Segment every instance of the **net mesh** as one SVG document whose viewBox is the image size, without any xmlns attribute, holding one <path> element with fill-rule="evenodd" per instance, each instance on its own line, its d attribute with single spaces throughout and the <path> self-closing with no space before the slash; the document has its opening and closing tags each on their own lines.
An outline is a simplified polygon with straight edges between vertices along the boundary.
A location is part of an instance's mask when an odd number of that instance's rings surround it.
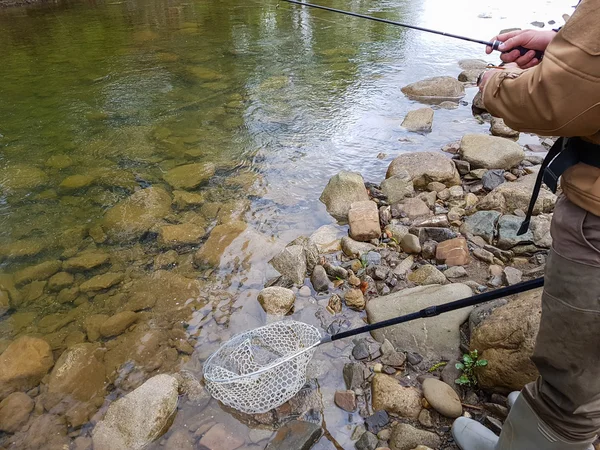
<svg viewBox="0 0 600 450">
<path fill-rule="evenodd" d="M 252 414 L 266 412 L 284 403 L 295 395 L 306 382 L 306 368 L 314 352 L 314 348 L 292 358 L 261 373 L 255 374 L 260 370 L 273 365 L 319 342 L 321 338 L 319 330 L 311 325 L 291 320 L 277 322 L 237 335 L 227 342 L 207 360 L 204 366 L 204 377 L 206 386 L 212 396 L 227 405 L 240 411 Z"/>
</svg>

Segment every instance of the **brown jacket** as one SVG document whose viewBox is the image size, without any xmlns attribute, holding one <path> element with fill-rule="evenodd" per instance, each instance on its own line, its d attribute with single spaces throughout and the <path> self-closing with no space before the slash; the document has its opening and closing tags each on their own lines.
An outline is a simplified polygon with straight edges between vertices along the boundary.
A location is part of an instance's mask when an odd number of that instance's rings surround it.
<svg viewBox="0 0 600 450">
<path fill-rule="evenodd" d="M 578 137 L 600 144 L 600 0 L 583 0 L 567 23 L 555 37 L 547 48 L 542 62 L 534 68 L 523 70 L 518 69 L 496 73 L 488 79 L 483 92 L 483 100 L 486 108 L 492 115 L 503 118 L 507 125 L 516 130 L 550 136 Z M 583 164 L 577 164 L 563 173 L 561 185 L 564 192 L 572 202 L 600 217 L 600 169 Z"/>
</svg>

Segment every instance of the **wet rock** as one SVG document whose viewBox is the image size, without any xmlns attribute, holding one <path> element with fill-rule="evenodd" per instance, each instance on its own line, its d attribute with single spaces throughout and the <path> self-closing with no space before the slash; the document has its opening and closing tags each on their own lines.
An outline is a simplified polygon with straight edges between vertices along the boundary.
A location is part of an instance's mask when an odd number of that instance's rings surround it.
<svg viewBox="0 0 600 450">
<path fill-rule="evenodd" d="M 483 97 L 481 93 L 482 92 L 477 92 L 474 98 L 473 99 L 473 106 L 474 108 L 479 110 L 484 111 L 486 110 L 485 106 L 483 102 Z"/>
<path fill-rule="evenodd" d="M 337 314 L 341 312 L 342 310 L 342 301 L 340 296 L 336 294 L 334 294 L 329 298 L 328 303 L 328 308 L 332 314 Z"/>
<path fill-rule="evenodd" d="M 411 254 L 419 254 L 421 251 L 421 245 L 418 237 L 412 234 L 406 234 L 400 242 L 401 247 L 404 252 Z"/>
<path fill-rule="evenodd" d="M 436 449 L 441 448 L 441 439 L 434 433 L 418 429 L 408 424 L 399 423 L 394 426 L 390 440 L 390 446 L 391 450 L 411 450 L 421 445 Z"/>
<path fill-rule="evenodd" d="M 418 229 L 418 234 L 420 242 L 424 243 L 428 241 L 434 241 L 440 243 L 450 239 L 458 238 L 458 234 L 450 229 L 446 228 L 432 227 L 423 227 Z"/>
<path fill-rule="evenodd" d="M 60 291 L 65 288 L 67 288 L 72 285 L 74 281 L 74 277 L 72 274 L 65 272 L 59 272 L 51 277 L 48 281 L 47 287 L 50 292 L 55 292 Z"/>
<path fill-rule="evenodd" d="M 353 390 L 347 390 L 345 391 L 336 391 L 334 397 L 334 401 L 337 406 L 342 409 L 346 411 L 351 412 L 355 411 L 357 407 L 356 396 Z"/>
<path fill-rule="evenodd" d="M 407 217 L 410 219 L 414 219 L 419 217 L 431 215 L 431 211 L 425 202 L 418 198 L 410 198 L 405 200 L 401 203 L 396 204 L 392 206 L 392 217 Z"/>
<path fill-rule="evenodd" d="M 488 360 L 488 365 L 479 369 L 477 376 L 480 386 L 484 388 L 497 388 L 507 390 L 519 390 L 527 383 L 537 379 L 538 373 L 531 359 L 539 326 L 541 311 L 541 289 L 529 292 L 520 294 L 509 303 L 494 310 L 472 333 L 471 349 L 477 349 L 482 359 Z"/>
<path fill-rule="evenodd" d="M 263 289 L 258 296 L 258 300 L 262 307 L 268 314 L 281 315 L 287 314 L 293 307 L 295 300 L 295 296 L 294 292 L 287 288 L 273 286 Z"/>
<path fill-rule="evenodd" d="M 405 118 L 402 123 L 402 127 L 403 127 L 409 131 L 416 132 L 422 132 L 426 133 L 431 132 L 434 115 L 433 109 L 426 107 L 427 108 L 422 108 L 408 112 Z"/>
<path fill-rule="evenodd" d="M 166 191 L 160 188 L 150 187 L 150 188 L 139 190 L 126 199 L 120 202 L 105 213 L 102 223 L 102 227 L 110 239 L 116 241 L 129 241 L 140 237 L 154 226 L 158 220 L 163 218 L 171 213 L 171 197 Z"/>
<path fill-rule="evenodd" d="M 530 228 L 533 234 L 533 240 L 534 244 L 538 247 L 547 248 L 551 248 L 552 244 L 552 238 L 550 230 L 552 215 L 541 215 L 531 218 Z"/>
<path fill-rule="evenodd" d="M 199 444 L 205 448 L 209 449 L 230 450 L 234 450 L 242 446 L 244 442 L 244 440 L 237 436 L 232 432 L 226 428 L 225 424 L 216 424 L 208 430 L 200 440 Z"/>
<path fill-rule="evenodd" d="M 341 239 L 341 246 L 344 253 L 348 256 L 354 258 L 360 258 L 360 256 L 371 251 L 376 248 L 373 244 L 359 242 L 354 240 L 346 236 Z"/>
<path fill-rule="evenodd" d="M 485 135 L 471 134 L 463 137 L 461 141 L 461 157 L 470 163 L 472 168 L 501 169 L 509 169 L 520 164 L 523 160 L 525 155 L 521 147 L 517 144 L 509 140 L 497 137 Z"/>
<path fill-rule="evenodd" d="M 205 201 L 204 196 L 200 193 L 183 191 L 179 190 L 175 190 L 173 193 L 173 204 L 177 209 L 182 210 L 192 207 L 196 207 L 202 205 Z"/>
<path fill-rule="evenodd" d="M 423 393 L 424 397 L 435 410 L 444 416 L 450 418 L 456 418 L 462 416 L 462 407 L 461 402 L 456 392 L 446 383 L 433 378 L 427 378 L 422 382 Z"/>
<path fill-rule="evenodd" d="M 461 237 L 447 240 L 437 245 L 436 252 L 436 259 L 438 263 L 447 265 L 448 266 L 463 266 L 469 264 L 470 260 L 469 251 L 466 239 Z"/>
<path fill-rule="evenodd" d="M 306 264 L 306 259 L 304 249 L 301 245 L 292 245 L 287 247 L 281 252 L 273 258 L 269 262 L 278 272 L 294 282 L 296 284 L 302 284 L 305 278 L 307 269 Z"/>
<path fill-rule="evenodd" d="M 482 69 L 466 69 L 461 72 L 458 76 L 458 80 L 462 82 L 464 82 L 475 83 L 477 80 L 482 71 Z"/>
<path fill-rule="evenodd" d="M 176 379 L 166 374 L 162 374 L 150 378 L 139 387 L 110 405 L 103 419 L 97 424 L 92 433 L 93 444 L 95 450 L 130 450 L 141 449 L 166 432 L 176 411 L 178 399 L 178 383 Z"/>
<path fill-rule="evenodd" d="M 343 376 L 347 389 L 354 390 L 361 387 L 365 380 L 365 371 L 364 366 L 360 363 L 348 363 L 344 365 L 343 372 Z"/>
<path fill-rule="evenodd" d="M 355 240 L 364 242 L 379 238 L 381 234 L 381 230 L 379 220 L 379 213 L 376 202 L 371 201 L 353 202 L 348 213 L 348 219 L 350 230 L 350 236 Z"/>
<path fill-rule="evenodd" d="M 514 139 L 519 137 L 519 132 L 508 127 L 504 122 L 502 118 L 492 117 L 491 121 L 490 130 L 491 134 L 495 136 Z"/>
<path fill-rule="evenodd" d="M 67 260 L 63 264 L 63 269 L 70 272 L 78 272 L 90 270 L 100 266 L 109 262 L 110 257 L 107 253 L 101 252 L 86 252 Z"/>
<path fill-rule="evenodd" d="M 328 290 L 329 286 L 329 279 L 327 274 L 323 266 L 318 265 L 314 267 L 313 272 L 311 276 L 311 282 L 315 291 L 318 292 L 323 292 Z"/>
<path fill-rule="evenodd" d="M 120 283 L 124 280 L 124 274 L 120 273 L 113 273 L 109 272 L 109 273 L 98 275 L 86 281 L 80 285 L 81 292 L 94 292 L 104 290 L 116 285 Z"/>
<path fill-rule="evenodd" d="M 0 404 L 0 430 L 9 433 L 14 433 L 19 430 L 22 426 L 26 424 L 34 407 L 34 402 L 27 394 L 20 392 L 14 392 L 6 397 Z"/>
<path fill-rule="evenodd" d="M 505 182 L 504 170 L 500 169 L 493 169 L 485 172 L 482 178 L 482 183 L 485 190 L 491 191 L 497 187 L 501 184 Z"/>
<path fill-rule="evenodd" d="M 482 204 L 490 203 L 495 206 L 492 208 L 486 208 L 480 205 L 480 209 L 495 209 L 504 212 L 512 212 L 518 209 L 525 211 L 527 210 L 531 195 L 534 186 L 536 174 L 522 176 L 517 182 L 504 183 L 496 188 L 491 192 L 482 200 Z M 557 197 L 549 191 L 542 188 L 540 192 L 534 208 L 534 216 L 544 212 L 548 213 L 552 211 L 556 202 Z"/>
<path fill-rule="evenodd" d="M 392 204 L 400 202 L 406 197 L 413 195 L 414 189 L 410 174 L 405 170 L 399 168 L 394 175 L 388 178 L 381 183 L 381 187 L 382 191 L 387 198 L 389 203 Z"/>
<path fill-rule="evenodd" d="M 365 419 L 365 424 L 368 431 L 372 433 L 377 434 L 389 423 L 389 416 L 385 410 L 379 410 L 370 416 Z"/>
<path fill-rule="evenodd" d="M 460 176 L 456 168 L 451 159 L 440 153 L 436 152 L 416 152 L 412 153 L 404 153 L 395 158 L 389 166 L 386 174 L 386 178 L 390 178 L 402 171 L 408 172 L 413 181 L 414 187 L 424 188 L 432 181 L 440 182 L 448 186 L 458 185 L 461 183 Z"/>
<path fill-rule="evenodd" d="M 202 163 L 195 163 L 176 167 L 168 171 L 163 175 L 163 179 L 174 189 L 192 190 L 209 180 L 215 174 L 215 165 L 211 163 L 204 164 Z"/>
<path fill-rule="evenodd" d="M 370 432 L 366 431 L 361 436 L 355 444 L 355 448 L 358 450 L 375 450 L 378 446 L 379 442 L 377 436 Z"/>
<path fill-rule="evenodd" d="M 184 224 L 163 226 L 159 229 L 158 238 L 158 243 L 164 247 L 174 247 L 182 245 L 191 245 L 198 244 L 207 232 L 201 227 L 188 222 Z"/>
<path fill-rule="evenodd" d="M 429 358 L 439 358 L 443 355 L 456 355 L 460 346 L 460 338 L 459 327 L 469 316 L 469 310 L 457 310 L 433 318 L 421 319 L 400 325 L 378 330 L 372 332 L 373 337 L 382 343 L 385 338 L 389 340 L 395 348 L 400 348 L 405 351 L 418 353 Z M 457 283 L 440 286 L 436 285 L 411 288 L 370 300 L 366 308 L 369 324 L 410 313 L 431 306 L 469 297 L 473 294 L 471 290 L 467 285 Z"/>
<path fill-rule="evenodd" d="M 42 414 L 30 421 L 27 428 L 17 433 L 11 437 L 11 447 L 15 449 L 40 450 L 63 450 L 69 448 L 70 440 L 67 434 L 67 426 L 65 418 L 54 414 Z"/>
<path fill-rule="evenodd" d="M 449 279 L 454 279 L 464 277 L 468 275 L 464 267 L 460 266 L 453 266 L 455 267 L 451 267 L 443 272 L 444 276 Z"/>
<path fill-rule="evenodd" d="M 165 445 L 165 450 L 194 450 L 194 440 L 190 434 L 185 430 L 178 429 L 173 432 L 169 437 Z"/>
<path fill-rule="evenodd" d="M 372 396 L 373 408 L 376 410 L 383 410 L 397 414 L 402 417 L 416 419 L 421 409 L 421 400 L 422 396 L 420 391 L 413 387 L 403 387 L 397 380 L 390 376 L 382 374 L 376 374 L 373 379 L 372 384 Z"/>
<path fill-rule="evenodd" d="M 425 79 L 408 85 L 402 88 L 402 92 L 409 97 L 414 98 L 433 98 L 450 100 L 451 99 L 457 99 L 463 97 L 465 93 L 463 84 L 453 77 L 445 76 L 439 76 Z"/>
<path fill-rule="evenodd" d="M 163 253 L 159 253 L 154 259 L 154 267 L 158 269 L 166 269 L 175 266 L 177 263 L 178 253 L 174 250 L 170 250 Z"/>
<path fill-rule="evenodd" d="M 16 241 L 10 242 L 6 244 L 0 245 L 0 261 L 5 260 L 13 260 L 35 256 L 46 250 L 46 245 L 38 239 L 22 239 Z"/>
<path fill-rule="evenodd" d="M 472 215 L 465 218 L 462 226 L 461 227 L 461 232 L 466 235 L 481 236 L 487 243 L 491 243 L 494 237 L 497 223 L 501 215 L 498 211 L 477 211 Z"/>
<path fill-rule="evenodd" d="M 100 335 L 106 338 L 120 335 L 121 334 L 138 319 L 138 315 L 134 312 L 130 311 L 123 311 L 112 316 L 103 322 L 99 329 Z"/>
<path fill-rule="evenodd" d="M 533 234 L 530 228 L 525 234 L 518 236 L 517 233 L 523 221 L 523 218 L 517 216 L 505 215 L 498 220 L 498 241 L 497 245 L 500 249 L 507 250 L 517 245 L 527 243 L 533 242 Z"/>
<path fill-rule="evenodd" d="M 0 188 L 5 191 L 11 191 L 19 189 L 32 190 L 45 185 L 48 183 L 48 177 L 44 171 L 32 166 L 19 164 L 7 166 L 3 170 L 3 175 L 0 181 Z"/>
<path fill-rule="evenodd" d="M 30 266 L 17 272 L 15 272 L 13 276 L 14 284 L 18 286 L 37 280 L 46 280 L 60 270 L 62 265 L 61 261 L 47 261 L 34 266 Z"/>
<path fill-rule="evenodd" d="M 45 340 L 27 336 L 22 336 L 11 343 L 0 356 L 0 399 L 5 398 L 9 394 L 16 391 L 26 391 L 38 385 L 42 379 L 54 364 L 54 360 L 50 346 Z"/>
<path fill-rule="evenodd" d="M 408 275 L 408 280 L 418 285 L 422 285 L 443 284 L 447 282 L 445 277 L 435 266 L 431 265 L 424 265 L 419 268 Z"/>
<path fill-rule="evenodd" d="M 270 441 L 265 450 L 309 450 L 320 438 L 323 432 L 321 427 L 313 423 L 296 420 L 292 420 L 280 428 L 274 438 Z"/>
<path fill-rule="evenodd" d="M 360 289 L 350 289 L 345 292 L 344 297 L 345 302 L 348 307 L 360 311 L 362 311 L 365 307 L 366 302 L 363 293 Z"/>
<path fill-rule="evenodd" d="M 100 338 L 100 327 L 109 317 L 108 315 L 100 314 L 94 314 L 85 318 L 84 323 L 84 327 L 87 334 L 87 337 L 90 342 L 94 342 Z"/>
<path fill-rule="evenodd" d="M 506 267 L 504 270 L 504 279 L 508 285 L 513 285 L 521 282 L 523 273 L 519 270 L 515 268 L 511 267 Z"/>
<path fill-rule="evenodd" d="M 355 202 L 369 201 L 368 193 L 365 187 L 363 178 L 359 173 L 353 172 L 342 171 L 330 179 L 319 200 L 325 204 L 328 212 L 335 218 L 343 222 L 347 220 L 350 205 Z"/>
<path fill-rule="evenodd" d="M 72 191 L 84 188 L 92 185 L 96 179 L 96 176 L 86 175 L 81 175 L 79 174 L 66 177 L 60 184 L 59 188 L 66 191 Z"/>
<path fill-rule="evenodd" d="M 9 295 L 6 291 L 0 290 L 0 317 L 2 317 L 10 308 L 10 300 Z"/>
<path fill-rule="evenodd" d="M 47 391 L 44 395 L 44 405 L 47 410 L 51 409 L 62 401 L 66 402 L 70 409 L 81 403 L 91 402 L 95 399 L 102 399 L 105 394 L 106 383 L 105 376 L 105 368 L 101 360 L 98 344 L 80 343 L 69 348 L 61 354 L 50 374 Z"/>
<path fill-rule="evenodd" d="M 310 236 L 309 241 L 317 246 L 319 253 L 324 254 L 341 250 L 341 239 L 345 234 L 344 232 L 334 225 L 324 225 L 318 229 Z"/>
<path fill-rule="evenodd" d="M 62 154 L 52 155 L 45 163 L 45 166 L 53 169 L 60 170 L 67 168 L 73 165 L 73 161 L 68 155 Z"/>
<path fill-rule="evenodd" d="M 216 226 L 211 232 L 208 239 L 194 255 L 194 264 L 199 267 L 210 266 L 219 266 L 222 256 L 229 245 L 241 234 L 245 231 L 247 227 L 246 223 L 239 221 L 233 221 Z"/>
</svg>

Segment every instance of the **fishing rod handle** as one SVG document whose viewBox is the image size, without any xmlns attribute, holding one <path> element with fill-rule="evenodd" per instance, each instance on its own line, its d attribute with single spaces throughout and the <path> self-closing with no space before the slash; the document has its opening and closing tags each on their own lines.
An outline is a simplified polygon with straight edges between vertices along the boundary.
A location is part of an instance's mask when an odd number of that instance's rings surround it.
<svg viewBox="0 0 600 450">
<path fill-rule="evenodd" d="M 507 51 L 501 52 L 504 53 L 508 53 L 516 49 L 517 50 L 519 51 L 521 56 L 525 55 L 529 50 L 532 50 L 522 46 L 517 47 Z M 499 46 L 504 43 L 503 42 L 498 40 L 495 40 L 492 44 L 492 49 L 500 51 Z M 539 60 L 541 60 L 544 55 L 544 52 L 537 50 L 535 50 L 535 57 Z"/>
<path fill-rule="evenodd" d="M 368 325 L 352 330 L 332 335 L 330 340 L 333 341 L 357 335 L 398 324 L 407 322 L 421 318 L 427 318 L 466 307 L 473 306 L 490 301 L 542 287 L 545 279 L 541 277 L 536 279 L 527 281 L 503 288 L 491 291 L 440 305 L 428 307 L 416 312 L 372 324 Z"/>
</svg>

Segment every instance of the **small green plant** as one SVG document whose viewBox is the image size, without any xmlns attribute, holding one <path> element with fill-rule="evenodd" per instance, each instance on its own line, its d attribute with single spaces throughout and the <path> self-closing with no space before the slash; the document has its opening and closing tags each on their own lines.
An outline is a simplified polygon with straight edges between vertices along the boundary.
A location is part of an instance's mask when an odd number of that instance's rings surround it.
<svg viewBox="0 0 600 450">
<path fill-rule="evenodd" d="M 462 362 L 459 362 L 455 365 L 457 369 L 462 370 L 462 376 L 454 381 L 457 385 L 473 386 L 477 385 L 476 370 L 479 367 L 487 366 L 488 361 L 484 359 L 479 359 L 478 350 L 474 350 L 469 353 L 463 355 Z"/>
</svg>

